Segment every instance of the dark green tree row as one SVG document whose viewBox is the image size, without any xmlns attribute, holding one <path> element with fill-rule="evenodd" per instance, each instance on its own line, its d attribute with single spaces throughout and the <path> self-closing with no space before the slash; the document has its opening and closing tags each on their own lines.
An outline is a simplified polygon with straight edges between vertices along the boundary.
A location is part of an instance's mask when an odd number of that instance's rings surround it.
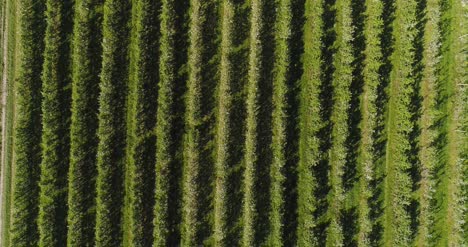
<svg viewBox="0 0 468 247">
<path fill-rule="evenodd" d="M 290 0 L 281 0 L 276 2 L 276 12 L 275 32 L 274 36 L 275 40 L 274 63 L 273 72 L 273 84 L 272 101 L 273 107 L 271 129 L 272 127 L 272 141 L 271 145 L 272 153 L 272 157 L 270 169 L 270 177 L 271 181 L 270 188 L 270 207 L 269 224 L 270 229 L 268 245 L 272 246 L 281 246 L 284 239 L 284 227 L 285 193 L 284 189 L 286 157 L 286 146 L 287 108 L 287 97 L 289 88 L 287 82 L 289 78 L 291 57 L 289 42 L 291 34 L 291 28 L 292 8 Z"/>
<path fill-rule="evenodd" d="M 244 100 L 243 93 L 247 71 L 247 48 L 246 41 L 247 37 L 248 17 L 247 12 L 248 6 L 245 1 L 223 1 L 221 8 L 221 38 L 219 71 L 220 75 L 217 87 L 216 131 L 215 170 L 214 235 L 214 246 L 236 246 L 240 244 L 241 230 L 239 226 L 242 214 L 242 205 L 236 203 L 242 200 L 240 183 L 238 179 L 242 174 L 241 165 L 244 139 L 243 137 L 244 129 L 242 120 L 244 116 Z"/>
<path fill-rule="evenodd" d="M 420 84 L 420 95 L 422 98 L 420 120 L 419 124 L 420 132 L 419 148 L 420 176 L 419 199 L 420 207 L 418 232 L 415 243 L 419 246 L 429 246 L 432 242 L 434 218 L 436 214 L 435 206 L 436 207 L 434 194 L 436 182 L 435 171 L 438 162 L 437 151 L 438 153 L 437 140 L 439 134 L 436 126 L 440 114 L 438 113 L 437 102 L 440 86 L 438 85 L 439 81 L 437 74 L 440 52 L 440 33 L 439 29 L 440 17 L 440 1 L 436 0 L 431 0 L 426 2 L 426 15 L 424 20 L 423 39 L 422 66 L 423 66 Z"/>
<path fill-rule="evenodd" d="M 10 246 L 37 246 L 39 242 L 37 220 L 39 212 L 39 184 L 41 157 L 41 133 L 42 129 L 41 122 L 41 94 L 42 82 L 40 77 L 43 65 L 44 38 L 45 28 L 45 1 L 22 0 L 17 2 L 18 26 L 19 38 L 17 46 L 19 59 L 17 66 L 16 83 L 15 91 L 16 95 L 16 105 L 14 143 L 14 164 L 12 184 L 12 213 L 10 225 L 11 236 Z"/>
<path fill-rule="evenodd" d="M 410 174 L 411 165 L 411 144 L 410 135 L 414 127 L 414 123 L 412 122 L 411 101 L 414 90 L 414 77 L 412 77 L 415 54 L 414 41 L 416 37 L 416 1 L 397 1 L 394 2 L 395 14 L 393 25 L 394 51 L 391 58 L 392 66 L 392 70 L 390 75 L 389 96 L 387 123 L 386 129 L 387 133 L 386 159 L 385 212 L 384 244 L 390 246 L 408 246 L 411 242 L 411 223 L 410 208 L 412 189 L 412 182 Z"/>
<path fill-rule="evenodd" d="M 70 2 L 66 1 L 46 1 L 46 22 L 44 58 L 42 74 L 42 158 L 40 177 L 39 214 L 38 222 L 40 238 L 38 246 L 62 246 L 66 244 L 67 214 L 67 177 L 60 174 L 67 173 L 69 165 L 69 132 L 70 105 L 69 56 L 69 47 L 67 25 L 67 20 L 71 13 L 67 8 L 71 7 Z"/>
<path fill-rule="evenodd" d="M 156 117 L 158 69 L 158 36 L 159 31 L 158 14 L 159 5 L 152 1 L 135 1 L 133 7 L 135 8 L 133 40 L 132 50 L 133 54 L 130 64 L 134 67 L 130 76 L 130 93 L 129 100 L 134 101 L 128 105 L 130 120 L 128 128 L 131 136 L 128 148 L 129 156 L 127 167 L 130 181 L 128 190 L 130 206 L 129 213 L 130 219 L 128 228 L 131 246 L 149 246 L 153 241 L 152 216 L 154 208 L 154 189 L 155 183 L 154 176 L 156 147 L 154 131 Z"/>
<path fill-rule="evenodd" d="M 131 7 L 130 2 L 125 0 L 110 0 L 104 2 L 102 30 L 103 34 L 102 69 L 100 77 L 99 114 L 99 124 L 97 132 L 99 140 L 97 151 L 97 175 L 96 188 L 97 192 L 96 203 L 96 246 L 118 246 L 122 244 L 123 226 L 123 215 L 122 206 L 124 202 L 124 173 L 126 148 L 126 93 L 128 89 L 128 68 L 129 18 Z"/>
<path fill-rule="evenodd" d="M 272 76 L 270 72 L 273 66 L 273 61 L 272 57 L 274 48 L 273 36 L 274 18 L 274 1 L 254 0 L 250 4 L 249 41 L 248 66 L 246 86 L 245 105 L 245 139 L 244 143 L 245 151 L 243 157 L 244 166 L 243 181 L 243 194 L 242 217 L 243 221 L 242 238 L 242 246 L 250 246 L 257 244 L 267 244 L 269 212 L 269 167 L 271 159 L 271 150 L 269 146 L 271 141 L 271 129 L 262 127 L 271 124 L 271 104 Z"/>
<path fill-rule="evenodd" d="M 212 241 L 213 221 L 212 223 L 213 207 L 211 200 L 213 196 L 213 190 L 211 186 L 213 182 L 214 159 L 213 154 L 214 149 L 212 141 L 214 134 L 214 92 L 218 76 L 216 72 L 218 68 L 217 47 L 219 8 L 218 1 L 214 0 L 205 1 L 193 0 L 190 3 L 188 63 L 188 78 L 187 82 L 185 123 L 184 152 L 182 208 L 181 235 L 181 244 L 186 246 L 207 244 Z M 207 66 L 199 66 L 203 63 Z"/>
<path fill-rule="evenodd" d="M 349 135 L 348 118 L 351 97 L 350 88 L 352 80 L 352 62 L 353 62 L 351 41 L 353 36 L 353 31 L 351 11 L 351 1 L 343 0 L 337 0 L 335 4 L 336 14 L 335 28 L 336 38 L 334 46 L 335 52 L 333 56 L 333 63 L 334 71 L 332 77 L 332 89 L 333 87 L 332 100 L 333 104 L 331 112 L 331 122 L 332 126 L 331 143 L 328 160 L 330 167 L 330 224 L 327 235 L 327 245 L 332 246 L 342 246 L 344 242 L 342 215 L 345 193 L 343 186 L 343 180 L 344 170 L 348 157 L 348 150 L 347 139 Z"/>
<path fill-rule="evenodd" d="M 70 140 L 70 161 L 68 177 L 68 231 L 67 240 L 68 246 L 94 246 L 95 208 L 95 183 L 97 171 L 96 159 L 98 139 L 96 134 L 98 126 L 98 111 L 99 77 L 101 65 L 101 47 L 102 37 L 101 33 L 102 11 L 102 1 L 88 0 L 80 0 L 75 2 L 72 61 L 72 94 Z"/>
<path fill-rule="evenodd" d="M 314 170 L 323 159 L 322 147 L 323 143 L 320 139 L 320 132 L 324 126 L 322 115 L 323 102 L 321 101 L 322 79 L 322 45 L 315 45 L 320 44 L 323 39 L 323 23 L 322 19 L 323 11 L 323 1 L 318 1 L 308 0 L 305 4 L 304 44 L 303 65 L 304 71 L 301 82 L 300 109 L 300 121 L 299 123 L 300 135 L 298 173 L 298 226 L 297 231 L 298 245 L 303 246 L 318 246 L 318 237 L 316 232 L 317 220 L 316 214 L 318 206 L 316 195 L 317 189 L 317 175 Z"/>
<path fill-rule="evenodd" d="M 365 2 L 366 11 L 364 13 L 366 20 L 363 32 L 365 41 L 365 48 L 363 52 L 365 57 L 362 71 L 363 85 L 362 94 L 360 99 L 361 115 L 360 129 L 361 141 L 359 147 L 358 170 L 360 177 L 358 191 L 359 195 L 358 210 L 358 229 L 357 244 L 360 246 L 371 246 L 371 233 L 375 227 L 372 216 L 372 200 L 374 193 L 372 186 L 376 179 L 376 163 L 378 158 L 375 152 L 376 146 L 376 134 L 378 126 L 377 120 L 378 110 L 377 100 L 379 87 L 382 82 L 380 75 L 380 71 L 382 64 L 382 59 L 381 38 L 383 26 L 382 16 L 383 10 L 383 6 L 382 1 L 374 1 L 370 0 Z"/>
<path fill-rule="evenodd" d="M 181 202 L 181 192 L 180 179 L 183 161 L 181 145 L 183 132 L 184 103 L 182 95 L 185 89 L 185 84 L 187 76 L 185 67 L 187 47 L 187 28 L 185 24 L 188 20 L 187 15 L 188 3 L 174 0 L 163 0 L 162 4 L 160 22 L 160 47 L 159 74 L 156 128 L 156 174 L 154 221 L 154 246 L 171 246 L 180 244 L 180 227 L 179 223 L 181 218 L 180 208 Z"/>
<path fill-rule="evenodd" d="M 466 241 L 466 107 L 466 6 L 459 0 L 336 0 L 332 1 L 310 0 L 189 0 L 134 0 L 18 1 L 4 0 L 2 4 L 4 69 L 8 95 L 2 122 L 2 246 L 189 246 L 198 245 L 225 246 L 380 246 L 463 246 Z"/>
<path fill-rule="evenodd" d="M 442 1 L 441 32 L 442 40 L 440 73 L 442 84 L 441 98 L 443 102 L 442 108 L 444 124 L 443 134 L 445 142 L 443 148 L 443 157 L 442 168 L 445 173 L 441 185 L 438 189 L 442 206 L 442 213 L 438 221 L 437 233 L 439 245 L 456 246 L 462 246 L 467 243 L 468 225 L 466 221 L 467 216 L 466 204 L 468 193 L 466 185 L 467 169 L 466 161 L 468 155 L 466 127 L 467 113 L 466 105 L 467 95 L 467 56 L 466 52 L 467 42 L 467 5 L 461 1 Z"/>
</svg>

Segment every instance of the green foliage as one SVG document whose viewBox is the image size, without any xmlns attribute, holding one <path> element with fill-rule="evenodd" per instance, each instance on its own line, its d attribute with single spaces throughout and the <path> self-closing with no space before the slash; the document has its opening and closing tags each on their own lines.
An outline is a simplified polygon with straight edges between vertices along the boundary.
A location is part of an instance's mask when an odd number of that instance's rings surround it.
<svg viewBox="0 0 468 247">
<path fill-rule="evenodd" d="M 442 129 L 445 143 L 443 151 L 443 164 L 442 168 L 445 172 L 444 180 L 444 184 L 438 188 L 442 195 L 439 199 L 442 205 L 442 216 L 439 220 L 438 230 L 441 235 L 439 245 L 456 246 L 463 246 L 467 241 L 466 204 L 467 198 L 466 179 L 467 169 L 466 162 L 468 154 L 466 128 L 466 122 L 467 116 L 466 103 L 467 95 L 466 90 L 467 72 L 467 56 L 466 52 L 467 40 L 467 20 L 466 16 L 467 10 L 467 6 L 463 2 L 457 1 L 442 1 L 442 24 L 441 28 L 442 36 L 442 51 L 440 72 L 442 93 L 441 98 L 444 103 L 441 108 L 444 114 L 442 118 L 444 125 Z"/>
<path fill-rule="evenodd" d="M 284 208 L 284 181 L 285 179 L 284 168 L 286 161 L 285 153 L 286 143 L 286 124 L 287 114 L 286 109 L 288 108 L 287 101 L 288 88 L 287 83 L 290 64 L 290 52 L 288 44 L 291 33 L 291 0 L 283 0 L 278 2 L 275 26 L 275 58 L 273 85 L 273 93 L 272 100 L 273 104 L 272 123 L 272 131 L 273 133 L 271 146 L 273 158 L 270 170 L 271 187 L 270 196 L 270 229 L 269 244 L 272 246 L 281 246 L 283 240 Z"/>
<path fill-rule="evenodd" d="M 98 148 L 97 155 L 97 166 L 98 174 L 97 178 L 96 235 L 96 246 L 119 246 L 122 241 L 122 213 L 121 206 L 123 202 L 123 174 L 125 161 L 126 131 L 126 109 L 125 104 L 128 76 L 128 63 L 127 55 L 129 35 L 128 24 L 128 18 L 130 11 L 130 3 L 125 0 L 112 0 L 104 2 L 103 23 L 103 49 L 99 104 Z"/>
<path fill-rule="evenodd" d="M 421 165 L 421 178 L 419 192 L 419 200 L 420 208 L 418 232 L 415 244 L 419 246 L 429 246 L 432 242 L 434 215 L 436 215 L 434 198 L 435 178 L 435 169 L 438 162 L 436 141 L 438 137 L 437 122 L 438 117 L 437 107 L 438 87 L 437 69 L 439 60 L 440 34 L 439 30 L 440 14 L 440 2 L 437 0 L 427 1 L 423 40 L 422 76 L 420 84 L 420 94 L 422 98 L 421 113 L 419 121 L 420 134 L 419 147 L 419 161 Z"/>
<path fill-rule="evenodd" d="M 361 139 L 359 150 L 358 168 L 360 176 L 359 187 L 359 219 L 358 217 L 359 230 L 357 242 L 359 246 L 370 246 L 370 235 L 373 229 L 373 221 L 371 217 L 371 199 L 374 195 L 371 186 L 375 179 L 377 156 L 376 158 L 375 149 L 377 141 L 375 134 L 378 125 L 377 120 L 378 111 L 377 106 L 378 89 L 381 82 L 379 70 L 382 64 L 381 38 L 382 33 L 383 23 L 381 16 L 383 12 L 383 5 L 381 1 L 375 1 L 371 0 L 366 2 L 366 11 L 364 14 L 366 18 L 364 29 L 364 34 L 366 45 L 364 52 L 365 57 L 362 75 L 364 81 L 363 90 L 360 101 L 360 105 L 362 114 L 360 129 Z"/>
<path fill-rule="evenodd" d="M 332 130 L 331 137 L 332 146 L 329 153 L 330 175 L 330 182 L 331 186 L 330 197 L 330 224 L 327 235 L 327 244 L 331 246 L 341 246 L 344 244 L 342 215 L 344 196 L 343 180 L 344 168 L 349 150 L 346 142 L 349 135 L 348 124 L 348 115 L 351 96 L 350 91 L 350 87 L 352 79 L 352 62 L 353 62 L 351 41 L 353 33 L 351 14 L 351 2 L 347 0 L 337 0 L 335 4 L 336 14 L 336 21 L 335 25 L 336 39 L 334 45 L 336 51 L 333 57 L 333 62 L 334 72 L 332 78 L 333 95 L 332 98 L 333 103 L 331 117 Z"/>
<path fill-rule="evenodd" d="M 101 66 L 101 43 L 102 1 L 86 0 L 80 0 L 76 2 L 74 18 L 73 54 L 72 107 L 72 112 L 70 132 L 70 159 L 68 197 L 68 246 L 92 246 L 94 242 L 95 212 L 95 180 L 97 175 L 96 162 L 97 145 L 98 141 L 96 134 L 98 126 L 98 110 L 99 74 Z"/>
<path fill-rule="evenodd" d="M 245 168 L 243 178 L 243 207 L 242 212 L 243 216 L 242 243 L 243 246 L 250 246 L 265 240 L 259 237 L 263 232 L 259 226 L 262 219 L 260 203 L 262 199 L 266 199 L 267 193 L 263 198 L 259 191 L 259 180 L 262 173 L 260 165 L 263 164 L 265 158 L 262 151 L 262 144 L 261 134 L 265 132 L 262 131 L 261 124 L 265 122 L 261 119 L 267 108 L 263 103 L 267 89 L 264 85 L 270 82 L 264 74 L 267 69 L 264 55 L 267 49 L 265 42 L 265 33 L 267 33 L 266 13 L 267 2 L 260 0 L 252 0 L 250 4 L 250 21 L 248 71 L 246 86 L 246 90 L 245 105 L 246 109 L 245 132 L 245 145 L 244 160 Z"/>
<path fill-rule="evenodd" d="M 129 157 L 127 166 L 129 170 L 129 180 L 130 206 L 129 213 L 130 219 L 128 229 L 130 238 L 129 241 L 132 246 L 149 246 L 153 242 L 152 215 L 154 207 L 154 189 L 155 183 L 153 174 L 155 161 L 155 141 L 154 128 L 156 120 L 155 116 L 156 112 L 156 102 L 158 74 L 158 34 L 159 30 L 158 19 L 158 11 L 159 5 L 147 0 L 134 1 L 135 12 L 134 21 L 134 43 L 133 49 L 134 54 L 132 64 L 133 68 L 130 80 L 132 79 L 129 99 L 134 101 L 129 106 L 130 116 L 131 120 L 128 127 L 130 131 L 131 141 L 128 147 Z"/>
<path fill-rule="evenodd" d="M 304 25 L 304 39 L 303 70 L 301 85 L 301 96 L 300 122 L 299 126 L 300 130 L 300 136 L 298 174 L 298 225 L 297 229 L 298 241 L 298 245 L 303 246 L 318 246 L 317 237 L 315 231 L 316 221 L 315 214 L 317 207 L 316 197 L 315 195 L 317 184 L 316 178 L 313 170 L 322 158 L 321 144 L 319 134 L 324 125 L 321 114 L 321 110 L 322 106 L 320 97 L 322 80 L 321 82 L 322 46 L 316 44 L 321 42 L 323 34 L 323 23 L 321 19 L 323 12 L 323 1 L 314 1 L 308 0 L 305 4 L 305 11 L 306 21 Z"/>
<path fill-rule="evenodd" d="M 213 135 L 213 115 L 214 103 L 213 96 L 217 75 L 212 68 L 217 68 L 218 60 L 216 56 L 217 46 L 218 1 L 214 0 L 205 1 L 197 0 L 191 0 L 190 5 L 188 67 L 188 76 L 186 100 L 186 106 L 184 148 L 183 189 L 183 202 L 181 231 L 182 245 L 195 245 L 208 244 L 212 233 L 212 223 L 210 218 L 213 213 L 211 198 L 213 192 L 211 188 L 213 163 L 213 146 L 211 142 Z M 204 63 L 207 66 L 199 66 Z"/>
<path fill-rule="evenodd" d="M 246 63 L 246 49 L 245 40 L 248 36 L 241 31 L 245 28 L 246 9 L 244 1 L 225 1 L 222 6 L 221 15 L 221 23 L 220 66 L 219 70 L 220 76 L 217 90 L 217 112 L 216 131 L 215 170 L 214 221 L 214 246 L 228 246 L 239 245 L 240 229 L 238 225 L 241 218 L 241 205 L 236 203 L 243 198 L 239 194 L 241 187 L 238 182 L 241 175 L 242 152 L 244 140 L 242 134 L 244 124 L 242 120 L 244 116 L 243 88 L 245 83 Z"/>
<path fill-rule="evenodd" d="M 154 218 L 154 246 L 161 246 L 176 245 L 180 243 L 180 231 L 179 227 L 180 207 L 180 192 L 179 179 L 182 162 L 180 146 L 183 129 L 183 101 L 181 95 L 184 89 L 186 73 L 183 67 L 184 59 L 186 55 L 186 39 L 183 27 L 188 4 L 172 0 L 166 0 L 162 2 L 162 10 L 160 16 L 161 29 L 160 46 L 159 84 L 157 117 L 156 130 L 156 180 Z"/>
<path fill-rule="evenodd" d="M 226 200 L 228 195 L 227 190 L 227 173 L 229 157 L 229 143 L 231 136 L 231 128 L 229 118 L 230 111 L 232 106 L 232 94 L 231 90 L 232 70 L 232 62 L 230 58 L 232 45 L 232 35 L 234 12 L 234 7 L 232 2 L 228 0 L 222 4 L 221 50 L 220 73 L 220 79 L 218 93 L 218 108 L 216 142 L 216 160 L 215 171 L 216 181 L 215 186 L 214 219 L 214 242 L 216 246 L 225 246 L 227 230 L 227 210 Z"/>
<path fill-rule="evenodd" d="M 465 246 L 467 237 L 466 204 L 467 151 L 466 68 L 466 4 L 459 0 L 172 0 L 33 0 L 1 0 L 1 28 L 3 75 L 2 138 L 1 246 L 381 246 Z"/>
<path fill-rule="evenodd" d="M 42 157 L 40 183 L 39 214 L 38 222 L 40 237 L 38 246 L 62 246 L 66 244 L 67 192 L 67 176 L 61 176 L 62 172 L 68 170 L 69 158 L 69 133 L 70 101 L 68 63 L 69 59 L 67 35 L 67 17 L 69 13 L 66 8 L 70 6 L 70 2 L 49 0 L 46 6 L 46 15 L 47 25 L 45 33 L 45 44 L 42 80 L 42 144 Z"/>
<path fill-rule="evenodd" d="M 416 1 L 405 1 L 395 1 L 395 20 L 393 24 L 393 34 L 395 41 L 394 51 L 391 58 L 392 64 L 392 71 L 390 77 L 388 114 L 387 131 L 386 167 L 385 204 L 385 214 L 386 220 L 385 224 L 384 241 L 386 245 L 407 246 L 411 243 L 411 221 L 409 209 L 411 200 L 412 187 L 412 183 L 409 171 L 411 164 L 410 150 L 411 150 L 410 136 L 415 124 L 411 121 L 412 115 L 410 108 L 411 104 L 411 98 L 414 90 L 413 65 L 415 55 L 413 42 L 416 34 L 415 22 Z"/>
<path fill-rule="evenodd" d="M 44 41 L 44 9 L 45 5 L 44 1 L 23 0 L 18 2 L 19 21 L 18 25 L 19 37 L 18 43 L 19 59 L 17 67 L 16 100 L 15 139 L 14 148 L 15 152 L 14 171 L 12 180 L 13 184 L 11 234 L 10 246 L 38 246 L 39 234 L 36 220 L 39 212 L 39 188 L 38 184 L 40 175 L 41 151 L 40 147 L 41 137 L 41 93 L 40 89 L 42 84 L 40 76 L 42 68 Z"/>
</svg>

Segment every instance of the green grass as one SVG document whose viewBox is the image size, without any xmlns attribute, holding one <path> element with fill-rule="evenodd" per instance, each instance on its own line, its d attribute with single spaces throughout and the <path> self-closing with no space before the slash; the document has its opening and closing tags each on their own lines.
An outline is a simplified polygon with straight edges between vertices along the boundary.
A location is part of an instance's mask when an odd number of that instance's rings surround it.
<svg viewBox="0 0 468 247">
<path fill-rule="evenodd" d="M 10 242 L 10 232 L 12 192 L 13 152 L 13 139 L 15 104 L 15 96 L 14 92 L 15 80 L 15 69 L 16 61 L 15 57 L 17 50 L 15 41 L 17 36 L 16 27 L 17 20 L 16 9 L 17 5 L 11 1 L 5 1 L 4 8 L 5 14 L 4 19 L 8 18 L 8 25 L 4 26 L 6 32 L 4 37 L 8 39 L 6 50 L 8 59 L 6 66 L 7 70 L 7 73 L 2 75 L 7 77 L 7 104 L 4 109 L 7 111 L 5 113 L 6 121 L 5 138 L 2 142 L 3 148 L 3 152 L 5 152 L 4 160 L 1 161 L 6 163 L 4 165 L 5 170 L 4 177 L 4 184 L 2 214 L 3 220 L 2 233 L 2 245 L 9 246 Z"/>
</svg>

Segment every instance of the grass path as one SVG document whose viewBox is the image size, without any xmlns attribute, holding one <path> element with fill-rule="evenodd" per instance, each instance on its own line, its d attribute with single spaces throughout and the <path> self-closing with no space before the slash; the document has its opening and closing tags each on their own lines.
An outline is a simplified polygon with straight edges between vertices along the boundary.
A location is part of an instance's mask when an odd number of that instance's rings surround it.
<svg viewBox="0 0 468 247">
<path fill-rule="evenodd" d="M 8 73 L 6 73 L 8 66 L 8 28 L 9 30 L 8 19 L 6 14 L 8 2 L 10 1 L 4 0 L 2 2 L 2 21 L 1 25 L 2 29 L 2 36 L 3 40 L 2 45 L 3 53 L 2 51 L 3 58 L 2 78 L 1 93 L 1 145 L 2 143 L 0 160 L 1 164 L 0 177 L 0 238 L 0 244 L 4 244 L 3 239 L 4 219 L 4 208 L 5 206 L 3 202 L 4 196 L 4 189 L 6 166 L 5 152 L 6 150 L 6 135 L 7 127 L 6 129 L 7 97 L 7 79 Z"/>
</svg>

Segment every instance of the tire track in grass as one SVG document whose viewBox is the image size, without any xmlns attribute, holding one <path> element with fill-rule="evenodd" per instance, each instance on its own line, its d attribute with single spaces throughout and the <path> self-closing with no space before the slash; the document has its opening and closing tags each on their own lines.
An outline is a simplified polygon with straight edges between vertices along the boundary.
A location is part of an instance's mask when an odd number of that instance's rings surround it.
<svg viewBox="0 0 468 247">
<path fill-rule="evenodd" d="M 6 174 L 8 169 L 6 162 L 6 153 L 7 140 L 6 136 L 7 130 L 7 118 L 8 80 L 7 78 L 8 74 L 7 69 L 9 64 L 8 57 L 9 52 L 8 33 L 10 28 L 8 20 L 9 16 L 7 11 L 9 7 L 9 0 L 3 0 L 1 3 L 1 31 L 2 55 L 2 71 L 1 75 L 2 79 L 1 94 L 1 153 L 0 161 L 1 163 L 0 178 L 0 244 L 6 245 L 6 242 L 4 240 L 4 229 L 8 229 L 5 224 L 6 212 L 7 209 L 5 201 L 6 201 L 6 188 L 10 184 L 6 184 L 7 178 Z"/>
<path fill-rule="evenodd" d="M 5 135 L 6 139 L 5 148 L 5 158 L 4 162 L 8 169 L 5 175 L 5 182 L 6 186 L 4 191 L 5 195 L 4 200 L 5 211 L 4 220 L 4 226 L 2 234 L 2 244 L 9 247 L 11 240 L 11 236 L 10 231 L 11 225 L 13 185 L 12 179 L 14 170 L 14 140 L 15 98 L 15 79 L 17 70 L 16 67 L 18 60 L 16 55 L 18 52 L 16 39 L 17 41 L 19 36 L 17 29 L 18 15 L 16 14 L 17 4 L 10 1 L 9 7 L 8 12 L 9 24 L 10 28 L 8 32 L 8 49 L 9 51 L 7 59 L 10 61 L 7 68 L 8 74 L 7 82 L 8 90 L 6 123 L 7 127 Z"/>
</svg>

